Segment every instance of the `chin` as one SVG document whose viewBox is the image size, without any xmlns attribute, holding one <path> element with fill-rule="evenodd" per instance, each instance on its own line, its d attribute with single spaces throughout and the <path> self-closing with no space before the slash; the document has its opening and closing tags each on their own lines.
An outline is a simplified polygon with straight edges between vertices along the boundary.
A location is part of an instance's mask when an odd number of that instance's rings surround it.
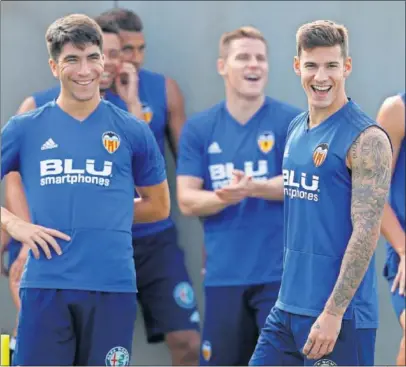
<svg viewBox="0 0 406 367">
<path fill-rule="evenodd" d="M 90 93 L 92 94 L 86 93 L 88 94 L 75 94 L 73 95 L 74 97 L 77 101 L 84 102 L 92 100 L 94 97 L 95 93 Z"/>
<path fill-rule="evenodd" d="M 316 101 L 310 100 L 310 105 L 312 108 L 319 109 L 325 109 L 329 108 L 332 104 L 332 101 Z"/>
<path fill-rule="evenodd" d="M 244 98 L 250 100 L 254 100 L 262 97 L 264 92 L 262 90 L 260 91 L 251 91 L 247 92 L 247 91 L 240 92 L 240 95 Z"/>
</svg>

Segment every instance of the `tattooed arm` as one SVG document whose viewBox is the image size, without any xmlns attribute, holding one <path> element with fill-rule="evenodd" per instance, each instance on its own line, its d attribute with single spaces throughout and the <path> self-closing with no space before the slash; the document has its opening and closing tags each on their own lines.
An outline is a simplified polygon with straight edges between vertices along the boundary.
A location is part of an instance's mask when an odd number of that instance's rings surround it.
<svg viewBox="0 0 406 367">
<path fill-rule="evenodd" d="M 348 165 L 352 172 L 352 187 L 351 216 L 353 227 L 353 231 L 344 255 L 338 278 L 331 295 L 326 304 L 325 308 L 328 313 L 342 316 L 345 312 L 360 284 L 366 272 L 379 240 L 382 215 L 384 206 L 387 199 L 391 178 L 392 151 L 389 139 L 383 131 L 375 127 L 371 127 L 362 133 L 349 150 L 348 157 Z"/>
<path fill-rule="evenodd" d="M 352 170 L 352 186 L 351 215 L 353 231 L 345 252 L 338 277 L 334 288 L 322 312 L 313 325 L 302 352 L 310 359 L 318 359 L 332 352 L 341 328 L 342 318 L 346 310 L 358 288 L 366 272 L 376 247 L 380 234 L 381 220 L 390 185 L 392 153 L 389 139 L 383 131 L 377 127 L 372 127 L 364 131 L 352 145 L 347 155 L 347 166 Z"/>
</svg>

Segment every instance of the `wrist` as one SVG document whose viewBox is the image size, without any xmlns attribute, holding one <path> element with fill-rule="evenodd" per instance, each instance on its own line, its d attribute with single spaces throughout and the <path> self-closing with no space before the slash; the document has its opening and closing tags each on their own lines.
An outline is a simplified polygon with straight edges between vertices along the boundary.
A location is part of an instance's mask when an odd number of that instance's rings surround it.
<svg viewBox="0 0 406 367">
<path fill-rule="evenodd" d="M 327 314 L 328 315 L 333 316 L 337 318 L 343 318 L 345 311 L 345 309 L 338 309 L 338 308 L 327 305 L 326 305 L 323 311 L 323 313 Z"/>
<path fill-rule="evenodd" d="M 9 231 L 9 229 L 12 224 L 17 218 L 15 215 L 10 212 L 7 212 L 7 216 L 2 213 L 1 225 L 1 229 L 8 233 Z"/>
<path fill-rule="evenodd" d="M 28 256 L 29 251 L 30 249 L 27 245 L 23 244 L 22 245 L 22 246 L 18 256 L 20 258 L 27 258 Z"/>
<path fill-rule="evenodd" d="M 141 110 L 142 105 L 138 97 L 136 97 L 129 100 L 127 102 L 127 106 L 130 110 L 130 108 L 135 109 L 140 108 Z"/>
<path fill-rule="evenodd" d="M 258 181 L 252 180 L 248 183 L 247 188 L 247 196 L 253 198 L 257 198 L 261 196 L 261 181 Z"/>
</svg>

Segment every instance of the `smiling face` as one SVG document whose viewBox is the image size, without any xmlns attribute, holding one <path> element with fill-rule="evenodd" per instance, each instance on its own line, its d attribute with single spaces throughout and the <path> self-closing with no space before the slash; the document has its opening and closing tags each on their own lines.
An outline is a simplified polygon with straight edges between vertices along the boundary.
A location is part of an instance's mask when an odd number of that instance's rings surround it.
<svg viewBox="0 0 406 367">
<path fill-rule="evenodd" d="M 104 68 L 104 60 L 99 46 L 92 44 L 87 44 L 80 48 L 77 47 L 71 43 L 66 43 L 63 47 L 56 61 L 51 58 L 49 62 L 53 75 L 60 80 L 62 90 L 76 101 L 88 101 L 95 97 L 99 90 L 100 81 Z"/>
<path fill-rule="evenodd" d="M 302 86 L 307 96 L 309 107 L 313 109 L 327 109 L 333 106 L 337 100 L 342 100 L 342 97 L 345 96 L 345 81 L 351 72 L 352 65 L 350 57 L 343 56 L 341 47 L 338 45 L 328 47 L 317 47 L 302 51 L 300 56 L 295 57 L 294 62 L 294 69 L 297 75 L 300 76 Z"/>
<path fill-rule="evenodd" d="M 263 96 L 265 87 L 268 79 L 268 70 L 269 68 L 267 54 L 267 46 L 262 40 L 250 38 L 245 38 L 235 39 L 230 42 L 225 53 L 218 59 L 218 72 L 224 78 L 226 89 L 229 93 L 236 95 L 245 99 L 256 99 Z"/>
<path fill-rule="evenodd" d="M 100 90 L 105 91 L 112 87 L 121 64 L 121 44 L 120 39 L 118 34 L 111 33 L 107 33 L 103 32 L 103 43 L 104 65 L 104 71 L 101 78 L 100 83 Z"/>
</svg>

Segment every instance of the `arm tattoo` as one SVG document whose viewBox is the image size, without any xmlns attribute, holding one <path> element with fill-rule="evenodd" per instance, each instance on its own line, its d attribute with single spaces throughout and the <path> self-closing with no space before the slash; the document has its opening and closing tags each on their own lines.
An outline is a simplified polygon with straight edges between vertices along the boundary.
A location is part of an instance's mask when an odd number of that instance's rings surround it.
<svg viewBox="0 0 406 367">
<path fill-rule="evenodd" d="M 364 276 L 374 252 L 380 235 L 380 224 L 384 205 L 387 199 L 391 178 L 391 171 L 392 153 L 389 139 L 382 130 L 372 127 L 363 132 L 349 150 L 352 173 L 352 185 L 351 216 L 353 227 L 353 231 L 345 252 L 337 281 L 330 297 L 326 304 L 326 311 L 331 314 L 340 315 L 344 313 L 358 288 Z"/>
</svg>

